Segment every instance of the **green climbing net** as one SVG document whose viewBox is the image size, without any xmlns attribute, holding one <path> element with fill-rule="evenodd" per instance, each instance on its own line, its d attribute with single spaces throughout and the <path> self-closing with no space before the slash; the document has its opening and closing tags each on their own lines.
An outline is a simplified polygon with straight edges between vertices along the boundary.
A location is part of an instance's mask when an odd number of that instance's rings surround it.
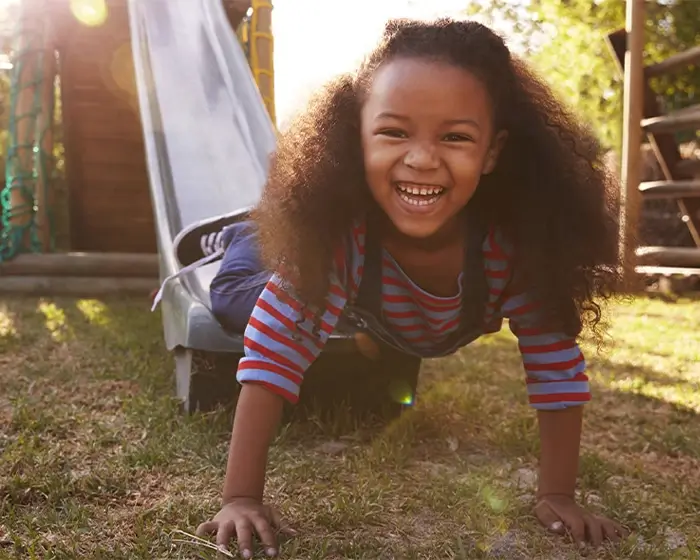
<svg viewBox="0 0 700 560">
<path fill-rule="evenodd" d="M 10 96 L 9 135 L 6 163 L 5 187 L 0 193 L 1 223 L 0 246 L 0 262 L 8 260 L 22 252 L 40 252 L 44 249 L 37 226 L 37 189 L 40 184 L 48 191 L 51 155 L 42 148 L 43 139 L 50 126 L 53 113 L 53 101 L 48 105 L 42 98 L 44 79 L 50 79 L 53 86 L 53 76 L 43 77 L 43 57 L 47 55 L 45 49 L 45 36 L 42 18 L 32 18 L 26 9 L 21 9 L 14 38 Z M 50 250 L 54 243 L 50 217 L 47 212 Z M 43 192 L 42 200 L 47 201 L 49 193 Z"/>
</svg>

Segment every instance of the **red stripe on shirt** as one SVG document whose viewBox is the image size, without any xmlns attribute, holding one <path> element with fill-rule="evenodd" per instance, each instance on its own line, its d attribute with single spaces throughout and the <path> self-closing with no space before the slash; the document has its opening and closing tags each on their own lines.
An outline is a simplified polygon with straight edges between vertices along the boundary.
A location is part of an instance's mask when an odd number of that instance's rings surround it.
<svg viewBox="0 0 700 560">
<path fill-rule="evenodd" d="M 287 368 L 293 372 L 298 372 L 299 378 L 303 377 L 304 370 L 300 365 L 296 364 L 284 356 L 254 341 L 248 337 L 244 335 L 244 346 L 248 349 L 259 354 L 265 358 L 277 363 Z"/>
<path fill-rule="evenodd" d="M 263 371 L 276 374 L 281 376 L 297 385 L 301 384 L 302 377 L 297 375 L 276 363 L 269 362 L 265 360 L 247 359 L 241 362 L 238 369 L 240 371 L 250 370 Z"/>
<path fill-rule="evenodd" d="M 523 315 L 530 312 L 540 308 L 540 305 L 536 302 L 528 302 L 528 303 L 518 306 L 509 311 L 508 314 L 510 316 L 514 316 Z"/>
<path fill-rule="evenodd" d="M 277 385 L 260 380 L 245 380 L 244 383 L 249 384 L 259 385 L 285 399 L 291 404 L 297 404 L 299 397 L 296 395 Z"/>
<path fill-rule="evenodd" d="M 273 283 L 268 283 L 268 289 L 285 304 L 301 314 L 302 312 L 302 305 L 296 300 L 292 298 L 285 292 L 283 290 Z M 329 335 L 333 333 L 333 328 L 326 320 L 321 320 L 321 329 Z M 314 320 L 313 314 L 307 309 L 303 309 L 303 317 L 308 320 Z"/>
<path fill-rule="evenodd" d="M 491 251 L 496 254 L 497 254 L 499 259 L 506 260 L 508 259 L 508 257 L 503 249 L 496 240 L 495 231 L 497 230 L 493 227 L 490 227 L 488 235 L 488 239 Z"/>
<path fill-rule="evenodd" d="M 533 395 L 529 396 L 529 402 L 532 404 L 543 404 L 565 402 L 587 402 L 591 400 L 591 396 L 590 392 L 585 392 L 583 393 L 558 393 L 542 395 Z"/>
<path fill-rule="evenodd" d="M 553 343 L 538 345 L 519 345 L 521 352 L 529 354 L 544 353 L 574 348 L 576 344 L 575 340 L 571 339 L 567 339 Z"/>
<path fill-rule="evenodd" d="M 489 268 L 485 269 L 485 273 L 487 277 L 498 279 L 507 278 L 508 276 L 508 270 L 498 270 L 488 269 Z"/>
<path fill-rule="evenodd" d="M 314 362 L 315 357 L 306 347 L 281 334 L 252 316 L 249 321 L 249 325 L 271 339 L 285 346 L 298 354 L 309 362 Z"/>
<path fill-rule="evenodd" d="M 566 370 L 572 368 L 584 360 L 583 354 L 579 353 L 578 357 L 574 359 L 562 362 L 557 362 L 541 364 L 525 364 L 525 370 L 533 372 L 539 371 L 560 370 Z"/>
<path fill-rule="evenodd" d="M 298 332 L 305 338 L 311 342 L 320 350 L 323 348 L 323 344 L 319 340 L 306 330 L 298 328 L 295 322 L 284 316 L 283 314 L 273 307 L 266 301 L 261 298 L 257 303 L 257 307 L 258 307 L 266 312 L 286 327 L 290 332 Z"/>
<path fill-rule="evenodd" d="M 546 380 L 528 377 L 526 379 L 526 383 L 530 385 L 545 384 L 559 383 L 578 382 L 585 382 L 589 381 L 588 376 L 584 373 L 577 373 L 573 378 L 564 379 Z"/>
</svg>

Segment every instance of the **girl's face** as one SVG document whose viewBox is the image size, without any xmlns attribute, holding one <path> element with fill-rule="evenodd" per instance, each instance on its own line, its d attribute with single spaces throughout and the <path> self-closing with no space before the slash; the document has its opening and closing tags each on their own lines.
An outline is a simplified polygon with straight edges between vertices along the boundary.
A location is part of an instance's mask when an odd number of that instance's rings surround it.
<svg viewBox="0 0 700 560">
<path fill-rule="evenodd" d="M 485 87 L 472 73 L 448 64 L 418 59 L 398 59 L 381 66 L 375 74 L 362 111 L 362 139 L 367 182 L 375 199 L 399 232 L 409 237 L 426 239 L 455 224 L 456 216 L 473 196 L 482 175 L 492 171 L 506 136 L 505 132 L 494 131 L 491 102 Z"/>
</svg>

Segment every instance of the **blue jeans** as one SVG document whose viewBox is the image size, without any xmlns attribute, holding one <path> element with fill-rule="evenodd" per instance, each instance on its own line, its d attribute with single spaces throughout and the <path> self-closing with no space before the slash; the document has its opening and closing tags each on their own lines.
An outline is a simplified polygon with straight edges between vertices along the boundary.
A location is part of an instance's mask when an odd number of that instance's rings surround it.
<svg viewBox="0 0 700 560">
<path fill-rule="evenodd" d="M 238 333 L 243 333 L 258 299 L 273 274 L 264 268 L 261 262 L 256 232 L 251 222 L 245 221 L 227 227 L 223 233 L 223 239 L 226 249 L 219 269 L 210 286 L 210 297 L 213 314 L 225 329 Z"/>
</svg>

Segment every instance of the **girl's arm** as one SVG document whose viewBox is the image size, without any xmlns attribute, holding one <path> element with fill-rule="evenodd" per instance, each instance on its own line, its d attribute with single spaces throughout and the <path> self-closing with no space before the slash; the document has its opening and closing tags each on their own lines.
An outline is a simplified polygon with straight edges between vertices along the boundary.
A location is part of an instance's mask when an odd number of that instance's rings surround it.
<svg viewBox="0 0 700 560">
<path fill-rule="evenodd" d="M 590 392 L 584 357 L 575 339 L 549 326 L 538 302 L 531 297 L 527 287 L 514 269 L 514 246 L 498 229 L 492 229 L 484 245 L 488 278 L 491 290 L 496 292 L 501 315 L 509 320 L 510 330 L 516 335 L 526 375 L 527 391 L 530 405 L 539 411 L 562 410 L 582 405 L 590 400 Z"/>
<path fill-rule="evenodd" d="M 326 305 L 320 316 L 320 322 L 315 324 L 312 313 L 284 285 L 279 276 L 274 275 L 261 294 L 252 313 L 244 334 L 245 357 L 240 360 L 237 373 L 237 380 L 243 384 L 257 384 L 293 404 L 298 401 L 302 381 L 305 373 L 321 352 L 334 330 L 347 302 L 345 283 L 339 280 L 338 273 L 331 273 L 329 293 L 326 299 Z"/>
<path fill-rule="evenodd" d="M 575 493 L 578 471 L 582 425 L 583 405 L 591 399 L 585 360 L 576 339 L 548 326 L 539 306 L 517 282 L 512 281 L 514 274 L 492 276 L 505 279 L 500 307 L 504 317 L 508 317 L 511 331 L 516 335 L 526 375 L 527 392 L 531 406 L 537 410 L 541 447 L 540 455 L 538 501 L 534 510 L 540 522 L 551 531 L 562 534 L 567 530 L 578 543 L 588 540 L 596 547 L 605 539 L 616 540 L 625 536 L 628 532 L 617 523 L 601 515 L 592 515 L 575 502 Z M 510 269 L 509 257 L 492 235 L 486 248 L 491 261 L 489 265 L 500 271 Z M 492 288 L 501 288 L 496 284 Z"/>
<path fill-rule="evenodd" d="M 262 499 L 268 448 L 279 425 L 285 400 L 291 403 L 297 403 L 304 374 L 318 356 L 335 328 L 347 300 L 345 289 L 337 274 L 333 272 L 326 308 L 321 316 L 320 328 L 315 328 L 309 311 L 284 286 L 277 274 L 271 278 L 256 304 L 244 334 L 245 355 L 239 362 L 237 377 L 242 386 L 236 409 L 223 494 L 224 503 L 239 497 Z"/>
<path fill-rule="evenodd" d="M 528 396 L 531 406 L 536 409 L 553 411 L 566 409 L 573 406 L 579 406 L 589 401 L 591 397 L 585 359 L 575 338 L 547 327 L 546 321 L 542 319 L 538 304 L 525 293 L 521 292 L 513 295 L 508 295 L 503 304 L 503 312 L 509 319 L 509 327 L 518 339 L 518 345 L 525 370 Z"/>
<path fill-rule="evenodd" d="M 222 504 L 228 504 L 239 498 L 248 498 L 262 502 L 268 453 L 269 446 L 279 425 L 283 408 L 283 400 L 274 393 L 259 385 L 250 384 L 242 387 L 236 408 L 222 497 Z"/>
<path fill-rule="evenodd" d="M 590 400 L 590 390 L 588 378 L 585 373 L 586 363 L 579 346 L 574 338 L 547 328 L 538 311 L 538 305 L 523 293 L 506 296 L 503 308 L 509 319 L 510 328 L 517 337 L 525 371 L 528 396 L 531 406 L 537 410 L 541 443 L 540 470 L 538 495 L 561 495 L 574 496 L 577 476 L 581 435 L 582 405 Z"/>
<path fill-rule="evenodd" d="M 583 410 L 583 406 L 574 406 L 559 410 L 538 410 L 538 419 L 541 444 L 538 497 L 558 495 L 574 498 L 578 471 Z"/>
<path fill-rule="evenodd" d="M 216 533 L 217 545 L 227 548 L 232 537 L 237 537 L 239 550 L 244 558 L 251 558 L 253 537 L 256 532 L 267 550 L 268 556 L 275 556 L 277 546 L 273 526 L 280 528 L 281 520 L 277 512 L 262 503 L 269 446 L 279 425 L 285 400 L 296 404 L 304 374 L 320 353 L 335 327 L 347 300 L 345 289 L 336 272 L 331 275 L 331 284 L 319 329 L 299 300 L 286 289 L 278 275 L 273 276 L 257 301 L 244 334 L 245 355 L 239 362 L 237 377 L 242 386 L 236 409 L 222 497 L 222 508 L 212 520 L 201 524 L 197 530 L 198 534 Z"/>
</svg>

